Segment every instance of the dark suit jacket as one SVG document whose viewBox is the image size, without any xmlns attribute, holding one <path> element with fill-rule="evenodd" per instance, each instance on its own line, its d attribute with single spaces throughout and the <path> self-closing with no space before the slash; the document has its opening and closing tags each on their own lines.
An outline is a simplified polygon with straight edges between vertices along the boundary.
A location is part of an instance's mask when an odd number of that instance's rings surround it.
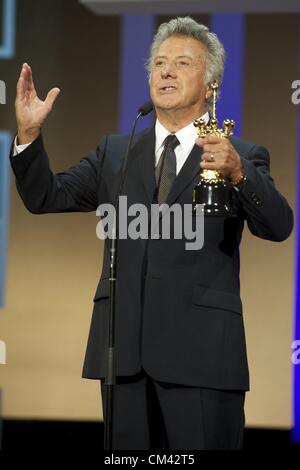
<svg viewBox="0 0 300 470">
<path fill-rule="evenodd" d="M 233 194 L 238 216 L 234 218 L 207 217 L 205 221 L 205 239 L 203 248 L 197 251 L 186 251 L 185 239 L 119 240 L 118 271 L 116 302 L 116 330 L 117 376 L 137 374 L 142 367 L 155 379 L 167 382 L 220 389 L 247 390 L 249 386 L 248 370 L 239 279 L 239 246 L 245 219 L 251 232 L 258 237 L 280 242 L 289 236 L 293 225 L 293 215 L 287 201 L 277 190 L 269 173 L 269 154 L 263 147 L 232 137 L 231 141 L 242 159 L 247 178 L 240 191 Z M 111 135 L 103 137 L 96 149 L 67 171 L 54 175 L 51 170 L 41 136 L 19 156 L 10 157 L 19 193 L 29 211 L 36 214 L 56 212 L 93 211 L 102 203 L 114 203 L 119 181 L 121 166 L 129 136 Z M 83 372 L 85 378 L 103 378 L 105 370 L 109 298 L 109 246 L 106 240 L 102 275 L 94 297 L 94 307 Z M 128 205 L 140 202 L 150 208 L 155 190 L 154 158 L 155 133 L 153 127 L 138 134 L 129 157 L 123 193 L 128 196 Z M 198 182 L 200 149 L 195 146 L 177 177 L 166 202 L 170 204 L 192 204 L 192 189 Z"/>
</svg>

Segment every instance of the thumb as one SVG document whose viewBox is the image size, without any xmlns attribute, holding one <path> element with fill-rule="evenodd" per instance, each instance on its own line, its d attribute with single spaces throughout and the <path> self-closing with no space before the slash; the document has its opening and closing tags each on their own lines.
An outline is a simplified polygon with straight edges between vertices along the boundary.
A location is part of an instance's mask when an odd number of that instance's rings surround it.
<svg viewBox="0 0 300 470">
<path fill-rule="evenodd" d="M 203 147 L 205 143 L 205 139 L 203 138 L 197 138 L 195 142 L 197 146 L 198 145 L 199 147 Z"/>
<path fill-rule="evenodd" d="M 46 98 L 45 103 L 49 109 L 50 110 L 51 110 L 56 99 L 60 92 L 60 89 L 58 88 L 52 88 L 48 93 Z"/>
</svg>

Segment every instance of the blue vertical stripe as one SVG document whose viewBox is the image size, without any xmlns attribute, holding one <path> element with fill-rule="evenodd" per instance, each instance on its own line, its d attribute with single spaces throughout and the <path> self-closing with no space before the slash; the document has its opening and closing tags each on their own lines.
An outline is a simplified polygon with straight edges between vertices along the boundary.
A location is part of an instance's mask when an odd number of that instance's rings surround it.
<svg viewBox="0 0 300 470">
<path fill-rule="evenodd" d="M 12 58 L 15 54 L 15 41 L 16 19 L 16 0 L 3 0 L 3 9 L 2 22 L 3 20 L 2 29 L 3 35 L 2 40 L 0 37 L 0 59 L 8 59 Z"/>
<path fill-rule="evenodd" d="M 5 131 L 0 131 L 0 307 L 4 307 L 5 299 L 5 281 L 7 252 L 8 224 L 9 192 L 9 161 L 8 156 L 10 147 L 11 137 L 10 133 Z M 2 31 L 3 36 L 0 39 L 0 60 L 14 58 L 15 52 L 16 20 L 16 0 L 3 0 Z"/>
<path fill-rule="evenodd" d="M 119 127 L 120 132 L 125 133 L 131 131 L 132 122 L 137 113 L 138 108 L 146 101 L 149 100 L 149 92 L 148 79 L 144 65 L 148 57 L 149 49 L 152 41 L 155 24 L 155 18 L 151 15 L 123 15 L 122 20 L 121 47 L 121 52 L 120 65 L 121 69 L 120 74 L 120 110 L 119 114 L 120 118 Z M 140 119 L 140 127 L 146 127 L 152 124 L 154 118 L 150 115 Z"/>
<path fill-rule="evenodd" d="M 298 104 L 297 111 L 297 152 L 296 175 L 296 193 L 295 216 L 295 300 L 294 323 L 294 340 L 300 340 L 300 226 L 299 222 L 300 214 L 300 185 L 299 181 L 300 175 L 300 104 Z M 293 384 L 293 417 L 294 425 L 292 435 L 293 441 L 300 443 L 300 364 L 294 365 Z M 299 49 L 298 58 L 300 51 L 300 21 L 299 24 Z M 299 60 L 298 70 L 300 76 L 300 62 Z"/>
<path fill-rule="evenodd" d="M 5 277 L 6 271 L 7 251 L 8 229 L 8 219 L 9 197 L 9 158 L 8 158 L 12 137 L 9 132 L 0 131 L 0 261 L 0 307 L 4 307 L 5 299 Z"/>
<path fill-rule="evenodd" d="M 236 125 L 234 132 L 235 135 L 241 135 L 242 125 L 243 93 L 244 95 L 244 57 L 245 35 L 245 18 L 243 14 L 215 14 L 211 16 L 211 29 L 219 38 L 223 44 L 226 52 L 227 59 L 226 59 L 224 80 L 222 86 L 220 99 L 217 105 L 217 115 L 220 125 L 224 118 L 235 119 Z"/>
</svg>

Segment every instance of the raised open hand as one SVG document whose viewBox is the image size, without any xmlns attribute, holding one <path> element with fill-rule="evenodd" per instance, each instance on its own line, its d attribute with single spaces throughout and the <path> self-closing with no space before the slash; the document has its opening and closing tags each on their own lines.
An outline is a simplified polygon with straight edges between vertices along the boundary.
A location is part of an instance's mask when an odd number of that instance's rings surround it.
<svg viewBox="0 0 300 470">
<path fill-rule="evenodd" d="M 16 117 L 18 128 L 18 144 L 24 144 L 29 143 L 36 139 L 40 132 L 41 127 L 44 121 L 50 112 L 57 97 L 60 92 L 59 88 L 52 88 L 48 93 L 44 102 L 38 96 L 36 92 L 33 80 L 31 67 L 26 63 L 24 62 L 17 85 L 17 92 L 15 104 L 16 112 Z"/>
</svg>

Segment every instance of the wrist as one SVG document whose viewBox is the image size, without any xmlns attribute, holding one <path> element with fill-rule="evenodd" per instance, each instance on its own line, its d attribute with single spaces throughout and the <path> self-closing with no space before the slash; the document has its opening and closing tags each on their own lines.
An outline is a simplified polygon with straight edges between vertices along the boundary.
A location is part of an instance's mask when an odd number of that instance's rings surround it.
<svg viewBox="0 0 300 470">
<path fill-rule="evenodd" d="M 237 187 L 241 186 L 246 180 L 246 175 L 243 166 L 241 166 L 241 168 L 235 173 L 230 178 L 230 182 L 232 186 Z"/>
<path fill-rule="evenodd" d="M 17 138 L 17 144 L 20 145 L 29 144 L 35 140 L 40 134 L 41 130 L 40 131 L 40 127 L 36 127 L 38 128 L 34 128 L 26 130 L 18 129 Z"/>
</svg>

